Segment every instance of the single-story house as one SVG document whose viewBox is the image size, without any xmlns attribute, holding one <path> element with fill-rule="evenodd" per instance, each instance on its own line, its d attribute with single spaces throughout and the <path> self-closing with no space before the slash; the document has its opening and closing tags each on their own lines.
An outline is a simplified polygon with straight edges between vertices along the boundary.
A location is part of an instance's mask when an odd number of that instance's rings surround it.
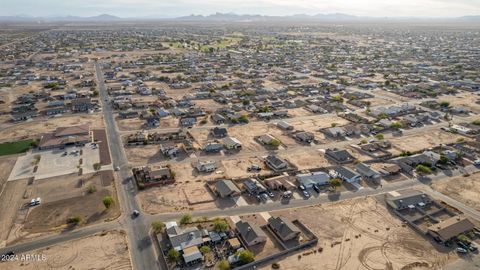
<svg viewBox="0 0 480 270">
<path fill-rule="evenodd" d="M 218 195 L 222 198 L 236 196 L 241 194 L 241 192 L 239 188 L 235 185 L 232 180 L 220 180 L 215 183 L 215 190 Z"/>
<path fill-rule="evenodd" d="M 240 236 L 247 246 L 251 246 L 262 243 L 266 242 L 267 238 L 267 237 L 264 231 L 256 224 L 251 222 L 245 221 L 240 221 L 236 223 L 236 228 Z"/>
<path fill-rule="evenodd" d="M 298 184 L 299 183 L 307 188 L 312 188 L 314 184 L 315 185 L 320 186 L 324 185 L 328 185 L 330 182 L 330 177 L 327 173 L 323 172 L 315 172 L 311 173 L 303 174 L 299 174 L 296 176 Z"/>
<path fill-rule="evenodd" d="M 346 167 L 342 166 L 339 166 L 334 169 L 336 176 L 343 180 L 349 183 L 353 183 L 359 181 L 361 177 L 361 176 L 350 169 Z"/>
<path fill-rule="evenodd" d="M 282 217 L 270 217 L 268 220 L 268 225 L 282 241 L 288 241 L 294 239 L 295 239 L 299 236 L 301 232 L 291 221 L 286 218 Z"/>
</svg>

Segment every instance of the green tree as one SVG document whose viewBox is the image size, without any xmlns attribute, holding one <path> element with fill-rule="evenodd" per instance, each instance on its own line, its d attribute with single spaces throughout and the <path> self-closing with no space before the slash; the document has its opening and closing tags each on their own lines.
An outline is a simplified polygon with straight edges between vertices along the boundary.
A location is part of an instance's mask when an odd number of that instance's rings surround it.
<svg viewBox="0 0 480 270">
<path fill-rule="evenodd" d="M 449 160 L 448 157 L 447 157 L 444 155 L 440 155 L 440 159 L 439 159 L 438 163 L 443 164 L 447 164 Z"/>
<path fill-rule="evenodd" d="M 279 140 L 275 139 L 273 139 L 270 143 L 270 145 L 276 148 L 278 148 L 281 144 L 281 142 Z"/>
<path fill-rule="evenodd" d="M 199 249 L 202 254 L 204 255 L 210 252 L 211 250 L 209 246 L 201 246 Z"/>
<path fill-rule="evenodd" d="M 223 219 L 218 218 L 216 219 L 215 219 L 213 223 L 213 228 L 214 226 L 215 231 L 219 232 L 223 232 L 228 230 L 228 226 L 227 222 Z"/>
<path fill-rule="evenodd" d="M 244 250 L 238 253 L 238 254 L 240 261 L 244 264 L 246 264 L 254 261 L 254 255 L 251 251 L 247 250 Z"/>
<path fill-rule="evenodd" d="M 441 103 L 440 101 L 440 106 L 444 108 L 446 108 L 450 106 L 450 103 L 447 101 L 442 101 Z"/>
<path fill-rule="evenodd" d="M 103 203 L 106 209 L 109 209 L 114 202 L 113 198 L 110 196 L 105 196 L 103 199 Z"/>
<path fill-rule="evenodd" d="M 375 135 L 375 138 L 379 140 L 383 140 L 384 139 L 384 135 L 381 133 L 379 133 Z"/>
<path fill-rule="evenodd" d="M 179 251 L 176 250 L 172 248 L 172 249 L 169 250 L 167 254 L 167 260 L 170 262 L 174 263 L 178 262 L 180 258 L 180 254 Z"/>
<path fill-rule="evenodd" d="M 479 119 L 472 121 L 472 124 L 476 125 L 480 125 L 480 119 Z"/>
<path fill-rule="evenodd" d="M 217 264 L 219 265 L 217 265 L 220 270 L 228 270 L 230 269 L 230 265 L 228 261 L 226 260 L 222 260 Z"/>
<path fill-rule="evenodd" d="M 70 224 L 76 225 L 80 224 L 81 220 L 82 220 L 80 216 L 73 216 L 75 217 L 71 217 L 67 218 L 67 223 Z"/>
<path fill-rule="evenodd" d="M 248 116 L 244 114 L 245 115 L 242 115 L 239 119 L 240 121 L 244 123 L 248 123 L 249 121 Z"/>
<path fill-rule="evenodd" d="M 340 180 L 342 179 L 337 178 L 333 178 L 335 179 L 330 180 L 330 186 L 335 189 L 336 189 L 341 186 L 342 181 Z"/>
<path fill-rule="evenodd" d="M 163 232 L 163 231 L 165 228 L 165 224 L 163 222 L 159 221 L 153 221 L 151 224 L 153 231 L 158 234 L 159 233 Z"/>
<path fill-rule="evenodd" d="M 422 164 L 420 164 L 416 166 L 416 172 L 421 175 L 426 175 L 431 173 L 431 169 L 428 167 Z"/>
<path fill-rule="evenodd" d="M 87 193 L 91 194 L 97 191 L 96 186 L 92 183 L 90 183 L 87 187 Z"/>
<path fill-rule="evenodd" d="M 380 119 L 384 119 L 388 118 L 388 115 L 384 113 L 382 113 L 378 115 L 377 118 Z"/>
<path fill-rule="evenodd" d="M 180 224 L 188 224 L 192 222 L 192 218 L 191 214 L 186 214 L 182 216 L 180 220 Z"/>
<path fill-rule="evenodd" d="M 390 126 L 391 128 L 396 129 L 402 128 L 402 123 L 401 123 L 397 121 L 393 122 L 392 123 Z"/>
<path fill-rule="evenodd" d="M 94 163 L 93 166 L 94 170 L 96 171 L 100 170 L 101 166 L 101 164 L 99 163 Z"/>
</svg>

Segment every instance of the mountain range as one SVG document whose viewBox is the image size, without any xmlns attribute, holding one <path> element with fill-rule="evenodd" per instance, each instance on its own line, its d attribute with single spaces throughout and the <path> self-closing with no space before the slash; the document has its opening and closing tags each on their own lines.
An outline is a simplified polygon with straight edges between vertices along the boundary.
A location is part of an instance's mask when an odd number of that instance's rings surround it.
<svg viewBox="0 0 480 270">
<path fill-rule="evenodd" d="M 349 21 L 372 20 L 410 20 L 414 19 L 423 20 L 444 20 L 467 21 L 480 21 L 480 15 L 476 15 L 450 18 L 434 18 L 406 17 L 376 17 L 356 16 L 342 13 L 320 14 L 313 15 L 301 14 L 282 16 L 254 15 L 245 14 L 241 15 L 233 13 L 218 13 L 205 16 L 203 15 L 193 15 L 172 18 L 151 16 L 147 17 L 128 17 L 123 18 L 108 14 L 103 14 L 96 16 L 87 17 L 73 16 L 56 16 L 38 17 L 25 15 L 9 16 L 0 16 L 0 21 L 7 22 L 80 22 L 113 21 L 157 20 L 182 21 L 199 21 L 222 22 L 242 22 L 281 21 Z"/>
</svg>

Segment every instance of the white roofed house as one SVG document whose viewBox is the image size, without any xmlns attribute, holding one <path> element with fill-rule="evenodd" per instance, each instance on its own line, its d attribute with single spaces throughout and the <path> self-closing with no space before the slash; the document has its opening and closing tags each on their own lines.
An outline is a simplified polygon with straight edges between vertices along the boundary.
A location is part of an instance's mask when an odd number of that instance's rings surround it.
<svg viewBox="0 0 480 270">
<path fill-rule="evenodd" d="M 242 144 L 241 143 L 237 138 L 233 137 L 227 137 L 223 139 L 223 143 L 226 149 L 240 149 L 242 148 Z"/>
<path fill-rule="evenodd" d="M 193 165 L 198 172 L 213 172 L 218 166 L 216 162 L 211 160 L 209 161 L 199 161 Z"/>
</svg>

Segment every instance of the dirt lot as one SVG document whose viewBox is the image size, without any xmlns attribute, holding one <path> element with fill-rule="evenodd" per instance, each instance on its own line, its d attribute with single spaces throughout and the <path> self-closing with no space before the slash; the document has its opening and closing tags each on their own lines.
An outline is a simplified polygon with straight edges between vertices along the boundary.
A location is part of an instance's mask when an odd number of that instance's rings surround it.
<svg viewBox="0 0 480 270">
<path fill-rule="evenodd" d="M 285 216 L 291 219 L 298 219 L 315 233 L 319 239 L 317 247 L 290 256 L 278 262 L 282 269 L 292 270 L 297 269 L 317 270 L 320 261 L 323 269 L 440 269 L 449 261 L 455 259 L 456 255 L 438 249 L 407 226 L 394 216 L 379 202 L 374 198 L 364 198 L 332 204 L 282 211 L 271 214 Z M 271 269 L 271 266 L 266 266 L 260 269 Z M 320 247 L 324 248 L 322 252 L 318 252 Z"/>
<path fill-rule="evenodd" d="M 147 163 L 155 163 L 165 161 L 167 160 L 163 154 L 161 153 L 159 145 L 142 145 L 138 146 L 128 146 L 124 148 L 128 159 L 131 163 L 139 165 L 144 165 Z"/>
<path fill-rule="evenodd" d="M 53 246 L 37 250 L 31 252 L 31 254 L 42 254 L 46 256 L 46 261 L 36 262 L 20 262 L 22 261 L 9 262 L 0 264 L 0 269 L 4 270 L 11 269 L 33 270 L 54 269 L 132 269 L 125 232 L 121 231 L 112 231 L 99 234 Z"/>
<path fill-rule="evenodd" d="M 316 149 L 312 148 L 300 148 L 293 151 L 289 151 L 278 154 L 281 158 L 285 159 L 295 166 L 300 170 L 315 168 L 331 166 L 330 162 L 325 158 L 323 153 Z"/>
<path fill-rule="evenodd" d="M 15 164 L 17 157 L 7 157 L 5 158 L 0 158 L 0 194 L 1 194 L 3 187 L 7 180 L 13 167 Z"/>
<path fill-rule="evenodd" d="M 478 113 L 480 113 L 480 104 L 477 104 L 476 101 L 479 100 L 479 96 L 475 93 L 469 92 L 462 92 L 453 97 L 442 97 L 438 99 L 438 102 L 447 101 L 450 103 L 450 106 L 455 107 L 464 107 L 468 108 L 471 112 Z"/>
<path fill-rule="evenodd" d="M 118 128 L 120 131 L 124 131 L 139 130 L 143 128 L 145 123 L 145 121 L 137 118 L 127 119 L 123 119 L 119 118 L 115 121 L 117 121 Z"/>
<path fill-rule="evenodd" d="M 327 114 L 325 115 L 319 115 L 314 119 L 299 120 L 291 121 L 286 120 L 297 130 L 302 130 L 312 132 L 320 138 L 317 139 L 322 139 L 321 134 L 318 130 L 322 128 L 327 128 L 332 126 L 332 123 L 336 123 L 339 127 L 350 123 L 349 121 L 343 118 L 337 116 L 335 115 Z"/>
<path fill-rule="evenodd" d="M 436 190 L 442 193 L 475 209 L 480 211 L 480 174 L 476 173 L 478 174 L 473 174 L 467 177 L 461 176 L 454 177 L 450 178 L 446 178 L 440 181 L 434 181 L 431 187 Z"/>
<path fill-rule="evenodd" d="M 79 114 L 74 116 L 49 118 L 48 122 L 44 120 L 38 120 L 31 122 L 24 122 L 10 126 L 5 128 L 0 131 L 0 138 L 9 138 L 10 141 L 14 138 L 26 138 L 38 135 L 45 133 L 54 131 L 58 127 L 66 127 L 76 125 L 86 124 L 90 124 L 90 128 L 102 128 L 104 127 L 102 118 L 100 114 Z"/>
<path fill-rule="evenodd" d="M 28 201 L 22 197 L 26 191 L 27 185 L 27 180 L 8 181 L 3 192 L 0 198 L 0 205 L 9 207 L 0 207 L 0 246 L 4 245 L 6 241 L 14 223 L 17 222 L 17 215 L 22 205 Z"/>
<path fill-rule="evenodd" d="M 34 207 L 29 210 L 23 229 L 27 233 L 36 233 L 48 231 L 65 227 L 67 218 L 75 216 L 79 216 L 82 220 L 81 225 L 87 225 L 107 220 L 113 219 L 119 216 L 120 212 L 118 203 L 114 203 L 110 209 L 106 210 L 101 200 L 106 196 L 112 196 L 115 202 L 118 202 L 115 190 L 112 184 L 113 176 L 111 171 L 102 171 L 98 175 L 92 174 L 81 176 L 71 175 L 35 181 L 31 188 L 30 197 L 34 198 L 38 197 L 42 198 L 42 204 Z M 89 186 L 95 186 L 95 191 L 90 193 L 88 190 Z"/>
<path fill-rule="evenodd" d="M 418 133 L 399 137 L 394 137 L 390 139 L 392 146 L 392 154 L 395 155 L 399 154 L 402 150 L 409 151 L 413 152 L 418 151 L 432 147 L 438 146 L 440 144 L 446 144 L 456 142 L 460 138 L 465 138 L 465 137 L 451 133 L 445 132 L 438 129 L 429 129 L 427 130 L 419 131 Z"/>
<path fill-rule="evenodd" d="M 203 182 L 191 182 L 187 183 L 175 183 L 177 184 L 161 187 L 152 187 L 140 192 L 138 195 L 143 210 L 151 214 L 155 214 L 167 212 L 200 210 L 213 209 L 222 206 L 223 203 L 230 203 L 222 207 L 231 206 L 232 206 L 233 202 L 214 201 L 215 197 L 205 186 Z"/>
</svg>

